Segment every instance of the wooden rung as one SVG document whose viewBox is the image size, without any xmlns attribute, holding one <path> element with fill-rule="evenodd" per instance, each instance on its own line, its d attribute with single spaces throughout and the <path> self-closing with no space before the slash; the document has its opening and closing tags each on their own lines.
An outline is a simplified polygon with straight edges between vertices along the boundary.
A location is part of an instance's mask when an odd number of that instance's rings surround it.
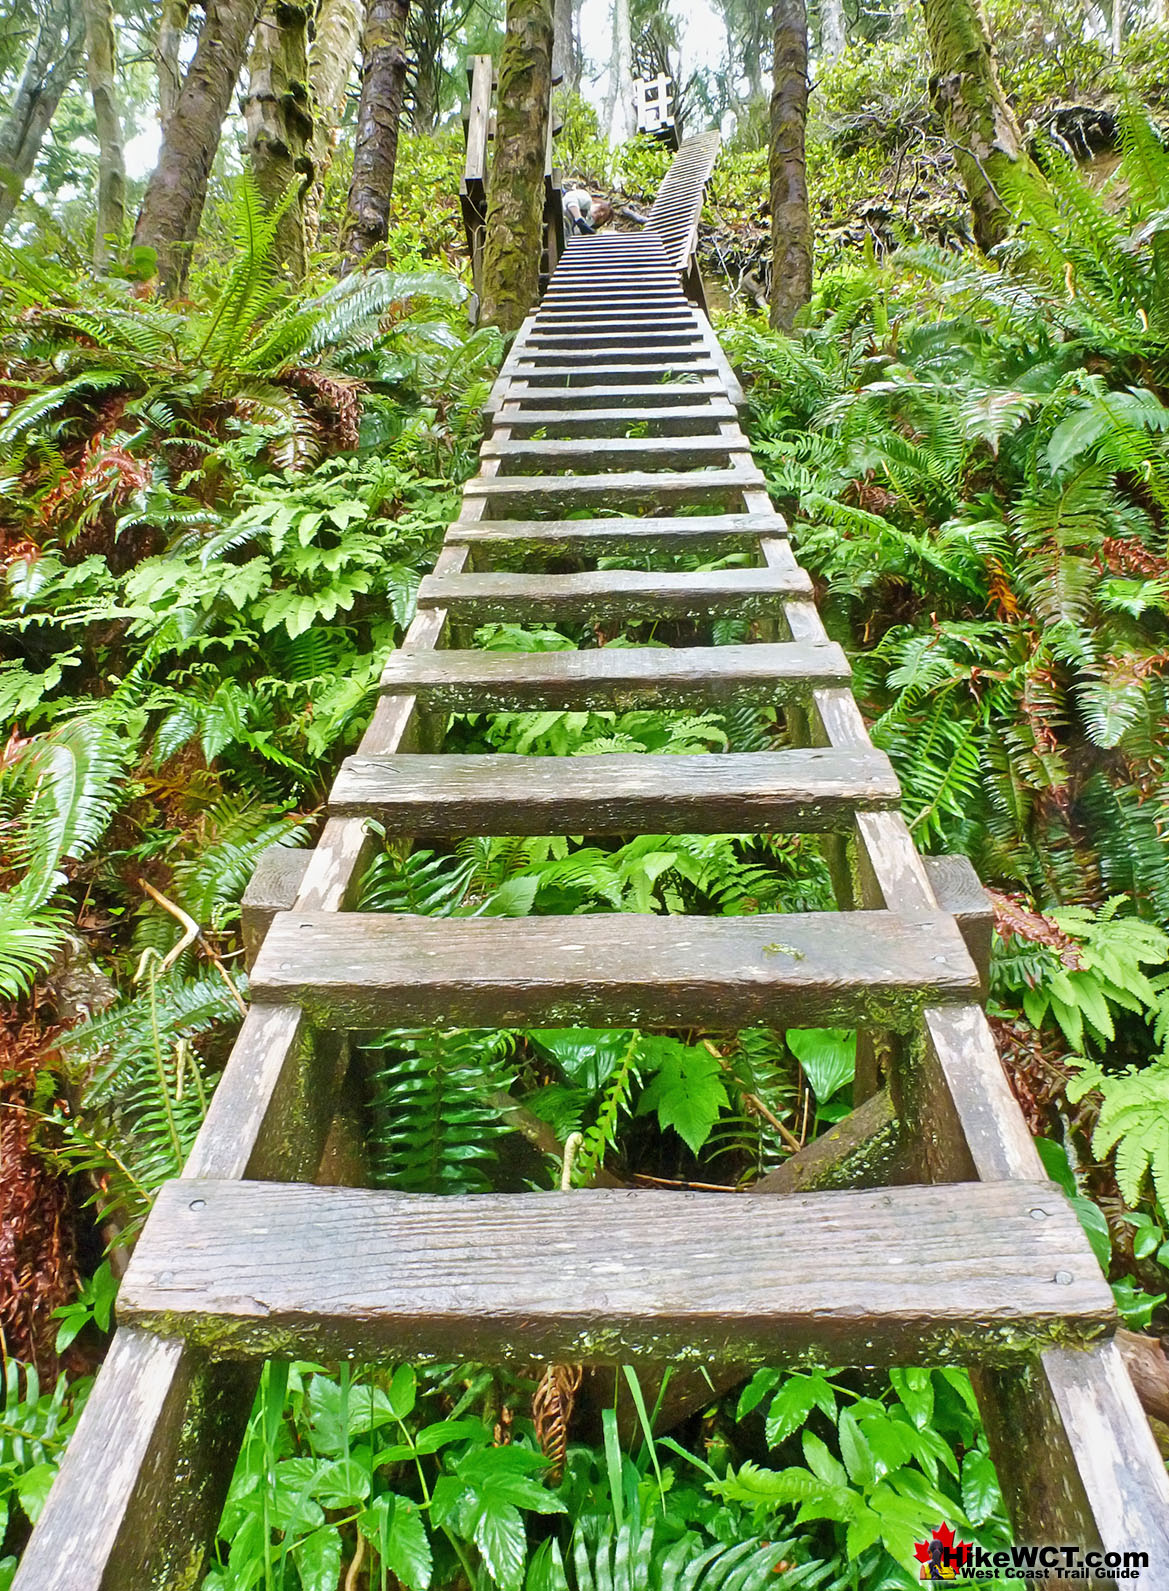
<svg viewBox="0 0 1169 1591">
<path fill-rule="evenodd" d="M 718 401 L 728 402 L 726 388 L 718 376 L 707 375 L 684 382 L 612 384 L 593 383 L 564 390 L 551 390 L 546 383 L 532 384 L 524 377 L 512 379 L 505 390 L 486 407 L 495 413 L 501 403 L 521 403 L 547 406 L 551 402 L 570 402 L 578 410 L 609 406 L 617 401 L 628 402 L 626 413 L 636 417 L 638 410 L 689 402 L 706 395 Z"/>
<path fill-rule="evenodd" d="M 516 477 L 476 477 L 463 488 L 466 499 L 487 499 L 487 512 L 499 518 L 504 512 L 541 507 L 609 507 L 621 509 L 670 503 L 680 506 L 718 501 L 735 508 L 744 491 L 766 491 L 766 483 L 761 473 L 753 465 L 741 468 L 697 470 L 686 472 L 624 472 L 608 474 Z"/>
<path fill-rule="evenodd" d="M 646 377 L 655 375 L 654 367 L 628 360 L 615 360 L 611 363 L 563 363 L 550 365 L 535 363 L 517 366 L 511 379 L 524 381 L 532 385 L 564 387 L 583 386 L 598 383 L 614 386 L 624 377 L 630 384 L 645 382 Z M 681 361 L 661 359 L 662 365 L 673 367 L 659 376 L 658 383 L 663 389 L 687 383 L 694 377 L 702 378 L 717 375 L 717 364 L 706 355 L 696 357 L 683 368 Z M 725 391 L 720 381 L 720 390 Z"/>
<path fill-rule="evenodd" d="M 510 407 L 494 414 L 494 423 L 500 427 L 507 427 L 513 436 L 536 430 L 582 432 L 595 437 L 622 436 L 635 424 L 676 435 L 701 434 L 722 423 L 732 423 L 738 420 L 738 412 L 729 402 L 723 401 L 658 407 L 641 413 L 631 408 L 591 409 L 512 408 L 512 400 L 505 400 Z"/>
<path fill-rule="evenodd" d="M 584 328 L 603 332 L 660 327 L 672 329 L 678 326 L 698 327 L 697 316 L 683 298 L 674 305 L 668 306 L 662 304 L 634 306 L 619 308 L 608 303 L 602 308 L 587 305 L 573 308 L 550 306 L 541 309 L 535 320 L 535 329 L 540 331 Z"/>
<path fill-rule="evenodd" d="M 749 1201 L 707 1193 L 601 1190 L 444 1198 L 303 1185 L 192 1179 L 165 1184 L 120 1286 L 119 1323 L 182 1338 L 222 1355 L 377 1361 L 412 1359 L 586 1363 L 689 1361 L 875 1367 L 903 1364 L 1019 1364 L 1047 1343 L 1087 1343 L 1114 1326 L 1114 1303 L 1066 1199 L 1051 1183 L 1005 1183 L 822 1193 Z"/>
<path fill-rule="evenodd" d="M 676 345 L 659 340 L 651 344 L 633 346 L 623 339 L 616 347 L 591 350 L 586 346 L 577 350 L 560 346 L 542 347 L 530 338 L 517 353 L 516 373 L 526 372 L 530 368 L 564 368 L 571 371 L 594 366 L 605 367 L 609 361 L 618 360 L 624 365 L 639 367 L 687 368 L 696 363 L 714 364 L 705 341 L 687 333 Z"/>
<path fill-rule="evenodd" d="M 499 520 L 457 521 L 448 528 L 446 542 L 468 544 L 498 555 L 510 552 L 558 554 L 567 551 L 607 556 L 628 553 L 639 558 L 649 553 L 711 548 L 725 552 L 757 549 L 761 537 L 785 538 L 790 533 L 786 522 L 780 514 L 731 513 L 699 516 L 557 520 Z"/>
<path fill-rule="evenodd" d="M 605 332 L 590 328 L 570 327 L 562 328 L 537 326 L 525 339 L 521 359 L 534 352 L 542 354 L 561 350 L 576 357 L 602 357 L 614 352 L 627 351 L 631 354 L 639 354 L 643 346 L 653 353 L 706 346 L 695 325 L 681 325 L 676 328 L 665 326 L 659 321 L 640 329 L 628 328 Z"/>
<path fill-rule="evenodd" d="M 426 708 L 465 712 L 551 709 L 621 711 L 650 706 L 663 709 L 702 706 L 735 706 L 748 702 L 778 704 L 806 699 L 813 690 L 845 683 L 850 679 L 849 663 L 837 644 L 802 642 L 689 648 L 612 647 L 593 650 L 527 653 L 402 648 L 390 656 L 379 686 L 384 694 L 417 695 Z"/>
<path fill-rule="evenodd" d="M 847 830 L 858 811 L 896 807 L 900 790 L 888 758 L 874 749 L 848 750 L 806 749 L 747 754 L 646 756 L 620 753 L 564 758 L 509 755 L 355 756 L 344 761 L 328 802 L 331 816 L 375 818 L 387 833 L 419 836 L 683 833 L 784 833 Z"/>
<path fill-rule="evenodd" d="M 252 970 L 251 987 L 254 1001 L 299 1004 L 316 1026 L 347 1031 L 406 1025 L 525 1027 L 569 1024 L 734 1030 L 763 1024 L 779 1028 L 865 1025 L 906 1031 L 919 1019 L 922 1006 L 978 999 L 978 975 L 954 921 L 942 912 L 901 915 L 886 912 L 775 914 L 706 918 L 629 914 L 526 918 L 431 918 L 397 914 L 292 912 L 277 915 Z"/>
<path fill-rule="evenodd" d="M 728 468 L 732 455 L 749 452 L 749 445 L 741 433 L 735 437 L 717 435 L 682 438 L 629 438 L 562 440 L 485 439 L 481 447 L 481 457 L 500 459 L 504 467 L 526 464 L 530 467 L 544 463 L 549 470 L 579 464 L 591 465 L 594 469 L 667 468 L 682 470 L 719 463 Z"/>
<path fill-rule="evenodd" d="M 663 617 L 704 617 L 727 615 L 746 618 L 777 612 L 787 600 L 812 597 L 811 578 L 798 566 L 791 569 L 745 568 L 693 573 L 654 573 L 612 570 L 556 575 L 496 573 L 471 573 L 440 577 L 432 575 L 423 578 L 418 594 L 418 608 L 444 608 L 453 619 L 465 623 L 514 622 L 530 618 L 549 623 L 607 624 Z"/>
</svg>

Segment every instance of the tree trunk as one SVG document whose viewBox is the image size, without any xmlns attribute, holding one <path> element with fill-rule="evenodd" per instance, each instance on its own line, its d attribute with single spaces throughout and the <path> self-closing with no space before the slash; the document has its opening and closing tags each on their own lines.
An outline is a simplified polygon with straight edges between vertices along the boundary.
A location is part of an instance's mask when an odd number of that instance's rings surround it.
<svg viewBox="0 0 1169 1591">
<path fill-rule="evenodd" d="M 362 84 L 355 140 L 353 171 L 342 241 L 346 270 L 352 269 L 363 257 L 384 244 L 387 235 L 407 66 L 406 43 L 409 0 L 368 0 L 362 44 Z"/>
<path fill-rule="evenodd" d="M 196 51 L 163 134 L 159 159 L 147 185 L 134 236 L 135 245 L 156 250 L 160 285 L 169 294 L 182 290 L 206 197 L 207 186 L 221 131 L 245 57 L 248 41 L 257 19 L 260 0 L 208 0 Z"/>
<path fill-rule="evenodd" d="M 308 66 L 313 125 L 311 145 L 313 181 L 305 202 L 306 244 L 310 246 L 316 239 L 325 178 L 331 165 L 336 145 L 336 134 L 345 110 L 350 79 L 359 48 L 363 17 L 362 0 L 321 0 L 317 13 Z"/>
<path fill-rule="evenodd" d="M 190 0 L 163 0 L 154 50 L 154 57 L 157 73 L 160 128 L 165 129 L 175 108 L 181 84 L 181 75 L 179 63 L 180 49 L 190 10 Z"/>
<path fill-rule="evenodd" d="M 440 50 L 414 50 L 415 61 L 414 90 L 411 115 L 411 124 L 414 132 L 427 136 L 433 134 L 439 120 L 442 71 Z"/>
<path fill-rule="evenodd" d="M 805 145 L 808 93 L 808 33 L 805 0 L 775 0 L 774 85 L 770 110 L 770 197 L 772 236 L 771 326 L 790 332 L 798 312 L 812 295 L 813 239 L 808 203 Z"/>
<path fill-rule="evenodd" d="M 567 93 L 578 93 L 580 76 L 576 36 L 576 8 L 573 0 L 554 0 L 554 35 L 552 72 L 554 78 L 559 77 L 563 91 Z"/>
<path fill-rule="evenodd" d="M 1125 12 L 1124 0 L 1112 0 L 1111 25 L 1111 48 L 1113 56 L 1119 56 L 1123 48 L 1124 36 Z"/>
<path fill-rule="evenodd" d="M 299 183 L 299 192 L 282 215 L 276 234 L 276 261 L 295 282 L 304 276 L 306 247 L 304 198 L 313 173 L 307 151 L 313 132 L 313 118 L 308 96 L 307 7 L 284 0 L 266 0 L 254 36 L 249 65 L 249 87 L 244 109 L 249 157 L 259 192 L 270 208 L 277 206 L 292 183 Z"/>
<path fill-rule="evenodd" d="M 821 22 L 821 55 L 824 60 L 829 62 L 837 60 L 843 55 L 847 47 L 846 21 L 843 0 L 821 0 L 820 12 Z"/>
<path fill-rule="evenodd" d="M 632 88 L 632 53 L 630 7 L 629 0 L 613 0 L 613 41 L 610 66 L 609 98 L 607 102 L 606 130 L 609 146 L 614 148 L 631 138 L 636 130 Z"/>
<path fill-rule="evenodd" d="M 93 261 L 99 270 L 106 268 L 116 257 L 124 236 L 126 185 L 123 136 L 117 81 L 116 44 L 110 0 L 84 0 L 87 69 L 99 148 L 99 173 Z"/>
<path fill-rule="evenodd" d="M 509 0 L 499 74 L 495 145 L 489 185 L 482 282 L 482 320 L 507 332 L 516 330 L 537 298 L 542 249 L 546 154 L 550 106 L 553 35 L 553 0 Z"/>
<path fill-rule="evenodd" d="M 10 220 L 34 166 L 46 133 L 62 97 L 80 68 L 85 42 L 85 18 L 77 0 L 56 0 L 41 13 L 8 114 L 0 128 L 0 229 Z"/>
<path fill-rule="evenodd" d="M 930 83 L 931 98 L 945 128 L 971 206 L 975 239 L 984 250 L 992 247 L 1005 237 L 1011 216 L 999 187 L 1002 176 L 1023 158 L 1022 135 L 998 79 L 988 21 L 981 0 L 923 0 L 934 73 Z"/>
</svg>

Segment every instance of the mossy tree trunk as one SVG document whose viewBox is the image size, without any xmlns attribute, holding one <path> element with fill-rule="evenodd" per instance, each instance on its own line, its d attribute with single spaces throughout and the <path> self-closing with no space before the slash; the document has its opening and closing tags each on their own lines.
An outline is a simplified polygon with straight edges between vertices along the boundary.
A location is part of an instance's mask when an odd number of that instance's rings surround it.
<svg viewBox="0 0 1169 1591">
<path fill-rule="evenodd" d="M 827 61 L 835 61 L 843 55 L 847 47 L 847 24 L 843 0 L 821 0 L 820 10 L 821 32 L 821 57 Z"/>
<path fill-rule="evenodd" d="M 98 188 L 93 261 L 102 270 L 115 259 L 124 234 L 126 184 L 123 135 L 117 77 L 115 34 L 110 0 L 84 0 L 87 70 L 99 148 Z"/>
<path fill-rule="evenodd" d="M 550 101 L 553 36 L 553 0 L 509 0 L 500 68 L 495 141 L 489 185 L 482 283 L 482 320 L 508 332 L 517 330 L 538 295 L 542 247 L 546 154 Z"/>
<path fill-rule="evenodd" d="M 561 79 L 562 90 L 566 93 L 578 93 L 580 80 L 579 51 L 577 40 L 577 11 L 573 0 L 554 0 L 554 23 L 553 76 Z"/>
<path fill-rule="evenodd" d="M 610 76 L 603 129 L 611 148 L 616 148 L 634 135 L 636 128 L 632 81 L 632 45 L 630 0 L 613 0 L 612 23 L 613 34 L 609 70 Z"/>
<path fill-rule="evenodd" d="M 198 44 L 163 132 L 159 159 L 147 185 L 133 238 L 136 246 L 152 248 L 157 255 L 159 282 L 165 292 L 179 292 L 184 284 L 205 201 L 210 172 L 259 10 L 259 0 L 207 0 Z"/>
<path fill-rule="evenodd" d="M 384 244 L 387 235 L 407 68 L 406 40 L 410 0 L 368 0 L 362 40 L 362 82 L 355 141 L 353 172 L 342 241 L 346 270 L 352 270 L 361 259 Z"/>
<path fill-rule="evenodd" d="M 812 295 L 813 240 L 808 201 L 805 145 L 808 96 L 808 32 L 805 0 L 775 0 L 774 82 L 770 111 L 770 198 L 772 237 L 771 325 L 789 332 L 799 311 Z"/>
<path fill-rule="evenodd" d="M 249 158 L 259 192 L 269 207 L 276 207 L 292 184 L 298 184 L 298 192 L 283 213 L 277 232 L 275 259 L 289 277 L 298 282 L 304 275 L 306 259 L 305 198 L 312 179 L 312 163 L 308 153 L 313 131 L 313 117 L 308 88 L 308 7 L 285 0 L 266 0 L 255 32 L 249 64 L 249 83 L 244 108 Z"/>
<path fill-rule="evenodd" d="M 359 52 L 364 10 L 360 0 L 322 0 L 317 10 L 308 66 L 313 122 L 310 150 L 313 170 L 311 187 L 305 202 L 306 241 L 310 248 L 316 239 L 325 180 L 334 155 L 337 131 L 344 114 L 351 75 Z"/>
<path fill-rule="evenodd" d="M 945 127 L 971 207 L 974 235 L 980 247 L 987 250 L 1004 239 L 1011 217 L 1001 189 L 1003 176 L 1023 158 L 1022 133 L 999 83 L 988 20 L 981 0 L 924 0 L 924 10 L 934 72 L 929 84 L 932 102 Z"/>
<path fill-rule="evenodd" d="M 190 11 L 190 0 L 163 0 L 153 54 L 156 68 L 160 127 L 165 128 L 175 107 L 182 81 L 179 63 L 180 50 Z"/>
<path fill-rule="evenodd" d="M 6 115 L 0 125 L 0 229 L 9 221 L 33 168 L 59 102 L 80 68 L 85 44 L 85 19 L 78 0 L 53 0 L 36 14 L 31 42 Z"/>
</svg>

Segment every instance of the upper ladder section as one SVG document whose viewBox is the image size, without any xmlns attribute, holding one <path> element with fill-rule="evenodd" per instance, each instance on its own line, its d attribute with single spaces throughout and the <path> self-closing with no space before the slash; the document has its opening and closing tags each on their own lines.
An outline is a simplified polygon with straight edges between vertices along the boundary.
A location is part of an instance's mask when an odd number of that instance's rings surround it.
<svg viewBox="0 0 1169 1591">
<path fill-rule="evenodd" d="M 701 212 L 706 184 L 713 170 L 720 143 L 718 132 L 708 132 L 683 141 L 666 175 L 652 205 L 647 226 L 661 237 L 667 261 L 681 275 L 687 271 L 696 250 L 698 218 Z"/>
</svg>

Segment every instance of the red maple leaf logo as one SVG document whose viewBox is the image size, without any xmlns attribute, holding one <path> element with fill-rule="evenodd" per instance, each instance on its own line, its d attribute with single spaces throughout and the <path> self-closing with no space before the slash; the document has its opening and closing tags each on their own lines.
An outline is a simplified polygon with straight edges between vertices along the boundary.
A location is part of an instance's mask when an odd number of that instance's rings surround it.
<svg viewBox="0 0 1169 1591">
<path fill-rule="evenodd" d="M 932 1532 L 931 1540 L 941 1541 L 948 1554 L 953 1551 L 955 1544 L 955 1536 L 952 1529 L 944 1523 Z M 929 1542 L 914 1543 L 915 1558 L 920 1562 L 924 1563 L 930 1561 L 930 1549 Z"/>
</svg>

